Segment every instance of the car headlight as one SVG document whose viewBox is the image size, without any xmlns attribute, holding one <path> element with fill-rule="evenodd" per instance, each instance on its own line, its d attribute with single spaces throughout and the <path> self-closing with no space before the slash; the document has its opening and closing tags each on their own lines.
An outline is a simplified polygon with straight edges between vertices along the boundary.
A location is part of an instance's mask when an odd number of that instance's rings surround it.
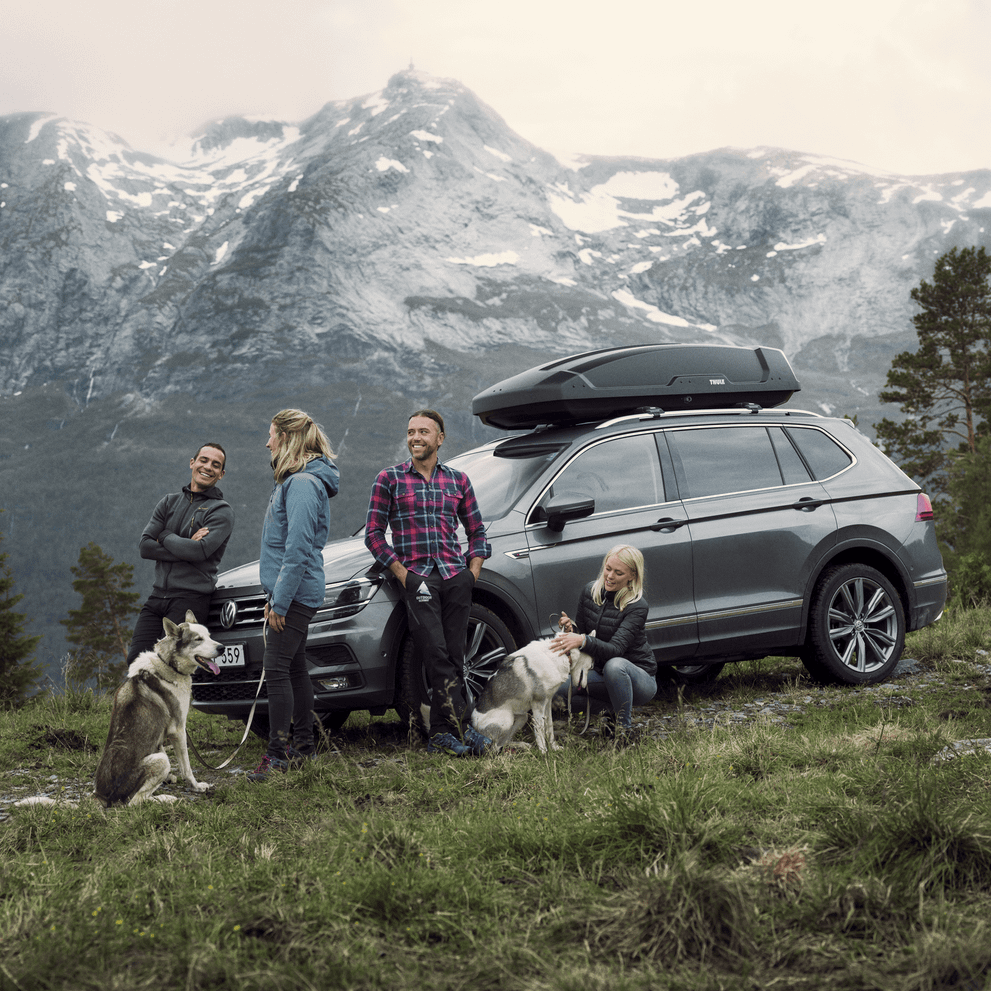
<svg viewBox="0 0 991 991">
<path fill-rule="evenodd" d="M 362 577 L 327 585 L 325 589 L 325 599 L 319 611 L 319 620 L 344 618 L 356 614 L 368 603 L 383 582 L 382 578 Z"/>
</svg>

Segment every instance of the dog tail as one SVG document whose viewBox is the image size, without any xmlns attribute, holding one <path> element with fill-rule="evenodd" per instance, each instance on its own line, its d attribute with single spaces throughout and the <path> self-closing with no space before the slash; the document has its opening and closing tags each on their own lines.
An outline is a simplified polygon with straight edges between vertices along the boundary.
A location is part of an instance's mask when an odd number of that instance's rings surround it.
<svg viewBox="0 0 991 991">
<path fill-rule="evenodd" d="M 48 796 L 33 796 L 18 801 L 12 804 L 17 807 L 36 806 L 58 806 L 62 805 L 76 807 L 80 804 L 77 801 L 65 799 L 55 799 Z"/>
</svg>

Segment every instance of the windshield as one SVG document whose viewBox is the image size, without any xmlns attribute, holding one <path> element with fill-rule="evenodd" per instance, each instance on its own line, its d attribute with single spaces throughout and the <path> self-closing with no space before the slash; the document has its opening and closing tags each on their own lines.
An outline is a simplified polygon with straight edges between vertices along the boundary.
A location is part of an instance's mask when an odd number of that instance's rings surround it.
<svg viewBox="0 0 991 991">
<path fill-rule="evenodd" d="M 512 457 L 496 456 L 496 449 L 489 448 L 481 450 L 471 451 L 450 460 L 449 465 L 466 473 L 471 481 L 479 505 L 482 518 L 487 521 L 499 519 L 506 515 L 540 474 L 544 467 L 556 457 L 559 451 L 535 450 L 531 456 L 521 456 L 514 453 Z"/>
</svg>

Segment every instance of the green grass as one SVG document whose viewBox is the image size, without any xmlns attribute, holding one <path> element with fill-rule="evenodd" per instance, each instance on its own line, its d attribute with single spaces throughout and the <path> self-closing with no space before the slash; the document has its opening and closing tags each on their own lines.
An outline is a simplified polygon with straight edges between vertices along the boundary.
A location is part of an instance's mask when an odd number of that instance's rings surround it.
<svg viewBox="0 0 991 991">
<path fill-rule="evenodd" d="M 501 989 L 575 991 L 654 989 L 877 989 L 895 991 L 987 987 L 991 969 L 991 758 L 983 752 L 946 761 L 934 759 L 953 740 L 991 737 L 991 679 L 986 672 L 991 610 L 946 615 L 938 626 L 910 637 L 905 655 L 920 658 L 932 676 L 866 690 L 820 689 L 806 681 L 797 662 L 780 658 L 729 667 L 713 687 L 666 692 L 637 715 L 674 717 L 671 731 L 624 750 L 590 737 L 569 737 L 565 749 L 546 758 L 534 750 L 473 761 L 431 757 L 392 720 L 354 716 L 322 761 L 262 786 L 222 773 L 211 797 L 108 811 L 94 805 L 9 809 L 0 826 L 0 989 L 89 989 Z M 0 715 L 1 795 L 34 793 L 91 779 L 110 717 L 107 697 L 72 690 Z M 730 699 L 740 705 L 762 699 L 797 705 L 785 725 L 758 720 L 699 729 L 687 717 L 709 702 Z M 239 726 L 193 713 L 190 728 L 198 746 L 226 754 L 240 738 Z M 252 738 L 237 763 L 252 767 L 264 746 Z"/>
</svg>

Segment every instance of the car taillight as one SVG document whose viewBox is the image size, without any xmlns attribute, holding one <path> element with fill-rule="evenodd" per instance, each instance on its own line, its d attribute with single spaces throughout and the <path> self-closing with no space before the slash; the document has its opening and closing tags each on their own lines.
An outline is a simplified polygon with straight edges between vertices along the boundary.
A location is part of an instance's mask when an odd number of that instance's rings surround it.
<svg viewBox="0 0 991 991">
<path fill-rule="evenodd" d="M 925 493 L 919 491 L 917 499 L 917 507 L 916 522 L 923 521 L 933 520 L 934 516 L 931 502 L 929 498 Z"/>
</svg>

